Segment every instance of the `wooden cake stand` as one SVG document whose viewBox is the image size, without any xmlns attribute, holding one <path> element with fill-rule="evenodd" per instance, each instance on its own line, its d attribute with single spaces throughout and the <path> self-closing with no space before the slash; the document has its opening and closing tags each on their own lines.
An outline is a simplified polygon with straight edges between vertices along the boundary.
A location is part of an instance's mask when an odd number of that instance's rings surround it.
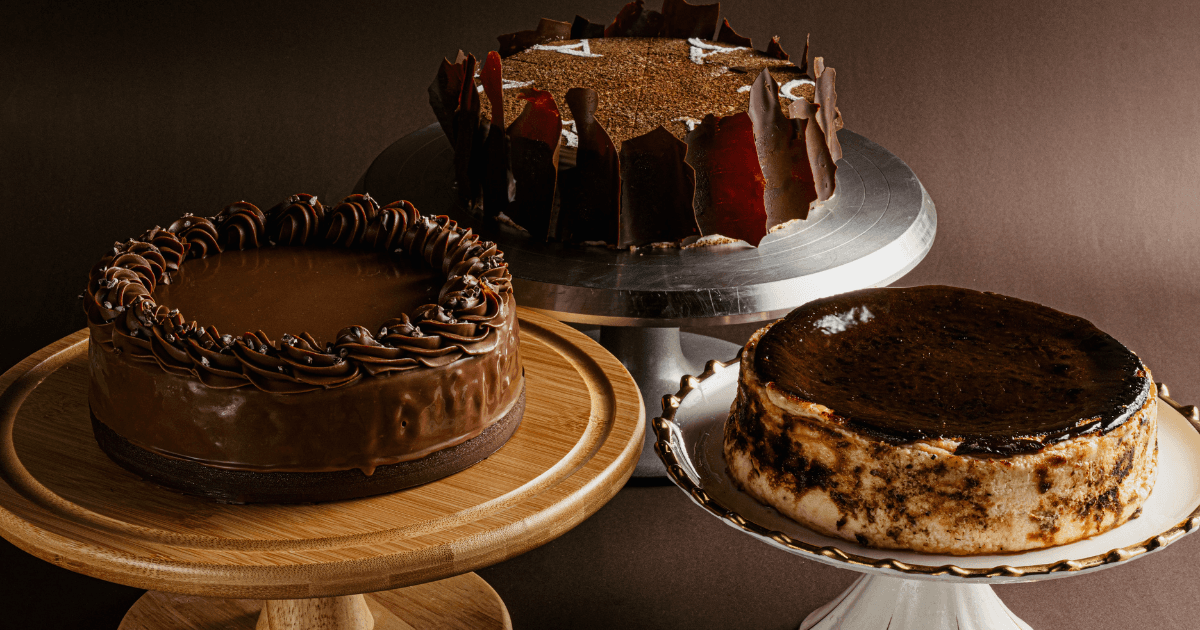
<svg viewBox="0 0 1200 630">
<path fill-rule="evenodd" d="M 228 505 L 183 495 L 142 480 L 111 462 L 93 441 L 88 411 L 87 330 L 77 332 L 44 348 L 0 376 L 0 535 L 42 560 L 93 577 L 149 590 L 126 615 L 120 629 L 313 629 L 510 628 L 508 613 L 495 591 L 471 571 L 513 557 L 554 539 L 590 516 L 619 491 L 636 466 L 643 441 L 644 411 L 636 385 L 617 360 L 584 335 L 544 315 L 522 309 L 520 350 L 527 380 L 527 405 L 522 424 L 507 444 L 483 462 L 445 479 L 392 494 L 349 501 L 302 505 Z"/>
</svg>

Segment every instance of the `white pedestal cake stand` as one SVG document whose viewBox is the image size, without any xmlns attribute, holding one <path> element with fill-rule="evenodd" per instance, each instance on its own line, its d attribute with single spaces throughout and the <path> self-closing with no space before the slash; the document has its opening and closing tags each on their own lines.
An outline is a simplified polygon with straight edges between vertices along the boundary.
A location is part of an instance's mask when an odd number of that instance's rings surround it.
<svg viewBox="0 0 1200 630">
<path fill-rule="evenodd" d="M 768 235 L 756 249 L 744 243 L 690 249 L 646 248 L 638 252 L 538 242 L 523 232 L 473 215 L 458 204 L 454 181 L 453 150 L 436 123 L 400 139 L 378 156 L 356 187 L 384 203 L 406 198 L 424 213 L 447 215 L 501 246 L 509 265 L 518 302 L 569 323 L 600 326 L 599 341 L 625 365 L 638 384 L 648 408 L 657 408 L 660 396 L 674 392 L 681 376 L 700 372 L 705 358 L 732 355 L 739 347 L 726 341 L 679 332 L 680 326 L 711 326 L 773 320 L 814 299 L 861 288 L 888 285 L 916 266 L 931 248 L 936 230 L 936 211 L 930 197 L 909 167 L 885 149 L 846 129 L 838 132 L 844 155 L 837 170 L 837 194 L 807 218 Z M 634 476 L 664 476 L 661 461 L 651 453 L 651 432 L 647 430 L 646 445 Z"/>
<path fill-rule="evenodd" d="M 1158 550 L 1200 527 L 1200 414 L 1194 406 L 1184 407 L 1171 400 L 1166 387 L 1160 384 L 1158 473 L 1155 489 L 1143 507 L 1140 517 L 1104 534 L 1068 545 L 1007 555 L 956 556 L 876 549 L 815 533 L 737 490 L 727 473 L 722 448 L 724 423 L 736 391 L 739 364 L 710 361 L 700 377 L 685 377 L 678 394 L 664 398 L 664 415 L 653 420 L 657 440 L 655 447 L 673 481 L 701 507 L 736 528 L 768 544 L 810 559 L 864 573 L 843 594 L 809 614 L 799 628 L 805 630 L 1030 630 L 1030 626 L 1011 613 L 991 588 L 992 584 L 1031 581 L 1073 576 L 1110 567 Z"/>
</svg>

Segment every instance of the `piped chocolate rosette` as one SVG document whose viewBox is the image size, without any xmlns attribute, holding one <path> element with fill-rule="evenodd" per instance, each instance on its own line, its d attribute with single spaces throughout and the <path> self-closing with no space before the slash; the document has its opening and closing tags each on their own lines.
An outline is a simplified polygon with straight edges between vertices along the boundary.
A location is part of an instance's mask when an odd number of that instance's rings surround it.
<svg viewBox="0 0 1200 630">
<path fill-rule="evenodd" d="M 641 0 L 626 5 L 607 27 L 577 16 L 572 24 L 545 19 L 533 30 L 499 36 L 500 49 L 489 53 L 480 67 L 473 55 L 460 52 L 454 62 L 444 61 L 429 91 L 431 105 L 454 150 L 454 165 L 460 203 L 487 216 L 522 228 L 536 239 L 625 248 L 667 243 L 721 242 L 735 238 L 756 246 L 769 231 L 795 220 L 802 220 L 834 194 L 841 149 L 835 132 L 843 126 L 836 103 L 835 72 L 820 56 L 813 60 L 814 78 L 809 75 L 808 43 L 799 62 L 792 61 L 775 36 L 764 51 L 755 50 L 750 40 L 737 34 L 724 19 L 718 30 L 719 4 L 693 6 L 681 0 L 665 0 L 661 11 L 647 10 Z"/>
<path fill-rule="evenodd" d="M 524 399 L 509 271 L 497 247 L 444 216 L 424 216 L 405 200 L 382 207 L 367 195 L 352 195 L 329 210 L 312 195 L 296 195 L 264 212 L 249 202 L 233 203 L 213 217 L 185 215 L 165 229 L 158 227 L 118 244 L 93 267 L 84 301 L 93 346 L 90 402 L 98 440 L 116 462 L 146 477 L 188 492 L 230 501 L 318 501 L 385 492 L 425 482 L 465 468 L 499 448 L 519 423 Z M 207 318 L 224 321 L 267 321 L 263 329 L 221 331 Z M 321 294 L 345 285 L 355 287 L 343 303 L 325 304 Z M 273 301 L 277 296 L 301 296 L 295 304 Z M 188 311 L 201 311 L 200 322 L 187 319 Z"/>
</svg>

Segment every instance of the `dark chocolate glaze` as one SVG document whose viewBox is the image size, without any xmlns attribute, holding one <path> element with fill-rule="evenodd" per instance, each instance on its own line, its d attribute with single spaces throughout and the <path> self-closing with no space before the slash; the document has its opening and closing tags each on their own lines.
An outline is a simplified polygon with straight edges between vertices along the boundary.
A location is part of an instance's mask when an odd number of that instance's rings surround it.
<svg viewBox="0 0 1200 630">
<path fill-rule="evenodd" d="M 775 324 L 759 341 L 754 365 L 760 379 L 794 396 L 826 406 L 851 427 L 893 443 L 942 438 L 961 439 L 957 454 L 1002 455 L 1039 451 L 1045 445 L 1087 433 L 1111 431 L 1140 409 L 1150 391 L 1150 378 L 1141 361 L 1123 345 L 1085 320 L 1038 304 L 995 294 L 942 286 L 897 289 L 868 289 L 814 301 Z"/>
</svg>

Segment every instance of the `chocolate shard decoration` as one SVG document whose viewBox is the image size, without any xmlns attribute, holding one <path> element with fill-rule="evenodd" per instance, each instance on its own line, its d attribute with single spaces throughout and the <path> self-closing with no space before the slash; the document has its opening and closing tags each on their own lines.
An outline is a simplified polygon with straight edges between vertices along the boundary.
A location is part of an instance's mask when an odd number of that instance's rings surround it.
<svg viewBox="0 0 1200 630">
<path fill-rule="evenodd" d="M 531 88 L 523 88 L 519 97 L 527 102 L 523 111 L 507 129 L 510 151 L 510 164 L 515 184 L 515 197 L 508 207 L 508 214 L 513 221 L 528 231 L 535 239 L 544 240 L 549 237 L 557 179 L 557 161 L 561 138 L 562 123 L 558 108 L 550 92 Z"/>
<path fill-rule="evenodd" d="M 481 177 L 482 139 L 479 127 L 480 119 L 480 101 L 474 77 L 476 62 L 474 55 L 468 54 L 462 63 L 462 75 L 464 79 L 458 98 L 458 103 L 454 115 L 454 136 L 451 140 L 455 150 L 454 155 L 456 179 L 459 200 L 466 205 L 473 205 L 479 198 L 482 185 Z"/>
<path fill-rule="evenodd" d="M 694 209 L 696 222 L 702 235 L 719 234 L 730 238 L 741 239 L 756 247 L 767 232 L 767 217 L 763 201 L 764 181 L 756 147 L 752 120 L 745 112 L 722 118 L 710 114 L 686 136 L 687 147 L 686 162 L 695 170 L 696 178 Z"/>
<path fill-rule="evenodd" d="M 834 68 L 826 67 L 822 57 L 818 57 L 813 60 L 816 72 L 815 87 L 815 99 L 820 108 L 817 115 L 817 121 L 825 135 L 830 154 L 835 162 L 842 158 L 842 151 L 836 133 L 840 126 L 838 112 L 836 106 L 836 95 L 835 84 L 836 72 Z"/>
<path fill-rule="evenodd" d="M 704 5 L 692 5 L 683 0 L 664 0 L 662 11 L 663 28 L 659 36 L 670 38 L 700 38 L 706 40 L 711 40 L 716 29 L 720 6 L 719 3 Z"/>
<path fill-rule="evenodd" d="M 834 194 L 836 179 L 836 164 L 829 151 L 824 133 L 815 122 L 818 116 L 819 106 L 804 99 L 799 99 L 790 104 L 790 116 L 798 123 L 803 125 L 803 132 L 808 153 L 808 159 L 812 172 L 818 200 L 825 201 Z"/>
<path fill-rule="evenodd" d="M 623 142 L 619 152 L 620 172 L 622 186 L 619 247 L 623 248 L 646 245 L 658 242 L 677 242 L 687 237 L 699 235 L 693 210 L 696 174 L 684 159 L 689 147 L 660 125 L 650 132 Z"/>
<path fill-rule="evenodd" d="M 466 55 L 460 50 L 454 63 L 444 59 L 433 82 L 428 89 L 430 104 L 446 136 L 453 143 L 455 136 L 454 124 L 453 120 L 465 78 L 463 71 L 462 62 L 466 59 Z"/>
<path fill-rule="evenodd" d="M 509 149 L 504 117 L 504 98 L 502 86 L 502 65 L 499 53 L 491 50 L 481 70 L 480 78 L 485 94 L 489 101 L 491 112 L 491 120 L 484 143 L 483 153 L 485 157 L 483 181 L 483 207 L 485 215 L 494 218 L 501 212 L 506 212 L 510 201 L 509 192 L 512 180 L 509 164 Z"/>
<path fill-rule="evenodd" d="M 779 42 L 779 36 L 773 36 L 770 43 L 769 43 L 765 52 L 766 55 L 785 61 L 789 60 L 789 56 L 782 48 Z"/>
<path fill-rule="evenodd" d="M 756 79 L 751 88 L 748 114 L 752 122 L 757 153 L 765 182 L 764 201 L 767 229 L 794 219 L 806 219 L 812 202 L 819 199 L 811 169 L 796 169 L 792 166 L 809 162 L 804 133 L 804 122 L 792 120 L 782 110 L 779 104 L 779 85 L 765 68 Z"/>
<path fill-rule="evenodd" d="M 620 240 L 619 226 L 621 189 L 620 162 L 617 150 L 609 135 L 594 115 L 599 103 L 598 95 L 594 90 L 586 88 L 573 88 L 566 93 L 566 101 L 576 125 L 578 138 L 576 166 L 560 173 L 560 207 L 558 224 L 561 238 L 567 242 L 602 242 L 616 245 Z"/>
<path fill-rule="evenodd" d="M 622 8 L 612 23 L 604 31 L 604 37 L 657 37 L 661 33 L 663 24 L 663 17 L 661 13 L 644 9 L 644 0 L 635 0 Z"/>
<path fill-rule="evenodd" d="M 499 48 L 499 54 L 503 57 L 507 57 L 537 45 L 552 41 L 563 40 L 571 38 L 572 25 L 568 23 L 542 18 L 535 30 L 521 31 L 498 36 Z"/>
<path fill-rule="evenodd" d="M 801 73 L 808 74 L 808 60 L 810 52 L 810 34 L 806 34 L 805 45 L 802 58 L 799 64 L 795 64 Z"/>
<path fill-rule="evenodd" d="M 581 39 L 595 39 L 604 37 L 604 25 L 592 23 L 581 16 L 577 14 L 571 26 L 570 39 L 576 40 Z"/>
<path fill-rule="evenodd" d="M 724 19 L 718 33 L 715 41 L 736 46 L 752 48 L 753 46 L 750 38 L 744 37 L 735 32 L 730 25 L 727 19 Z"/>
</svg>

